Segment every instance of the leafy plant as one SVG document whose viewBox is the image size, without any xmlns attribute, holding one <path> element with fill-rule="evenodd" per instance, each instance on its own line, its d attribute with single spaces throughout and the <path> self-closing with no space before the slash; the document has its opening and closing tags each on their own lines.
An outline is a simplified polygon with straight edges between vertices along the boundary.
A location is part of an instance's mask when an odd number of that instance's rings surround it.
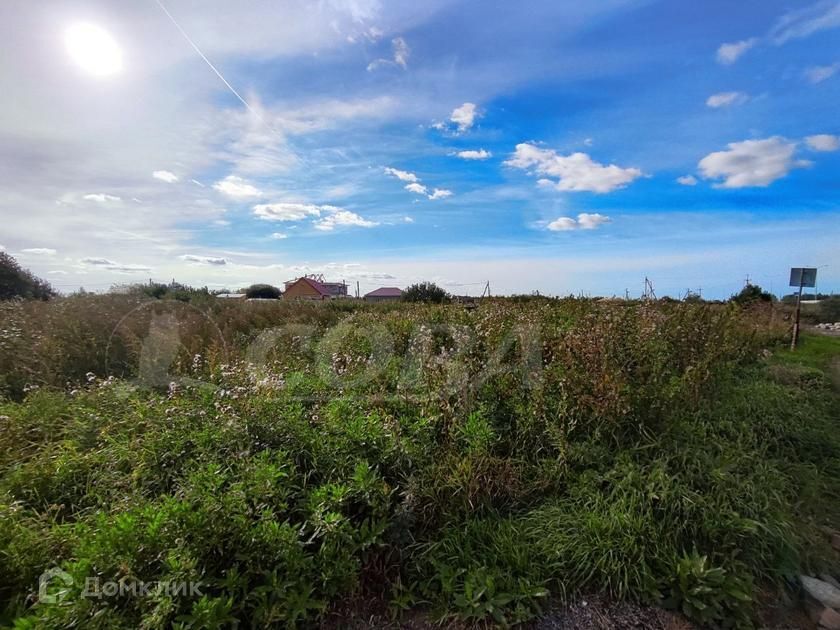
<svg viewBox="0 0 840 630">
<path fill-rule="evenodd" d="M 711 564 L 706 556 L 702 556 L 694 549 L 690 554 L 685 554 L 676 560 L 672 581 L 665 587 L 667 595 L 664 603 L 667 607 L 680 610 L 689 618 L 705 625 L 713 624 L 720 627 L 751 627 L 752 581 L 746 573 L 741 573 Z"/>
</svg>

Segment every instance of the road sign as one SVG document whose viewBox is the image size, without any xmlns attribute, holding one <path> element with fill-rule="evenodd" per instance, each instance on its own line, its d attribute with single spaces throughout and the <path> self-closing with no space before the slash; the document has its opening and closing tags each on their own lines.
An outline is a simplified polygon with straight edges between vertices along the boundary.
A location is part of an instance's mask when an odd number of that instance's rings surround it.
<svg viewBox="0 0 840 630">
<path fill-rule="evenodd" d="M 816 268 L 791 268 L 789 286 L 796 287 L 815 287 L 817 270 Z"/>
<path fill-rule="evenodd" d="M 798 287 L 794 324 L 791 345 L 791 350 L 795 350 L 798 340 L 800 328 L 800 315 L 802 291 L 803 287 L 815 287 L 816 281 L 817 268 L 791 268 L 790 279 L 790 286 Z"/>
</svg>

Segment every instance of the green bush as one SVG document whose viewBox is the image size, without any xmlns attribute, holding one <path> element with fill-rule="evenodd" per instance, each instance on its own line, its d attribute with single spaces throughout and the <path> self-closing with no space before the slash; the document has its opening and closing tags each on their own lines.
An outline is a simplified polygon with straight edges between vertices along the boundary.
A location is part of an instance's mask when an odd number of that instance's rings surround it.
<svg viewBox="0 0 840 630">
<path fill-rule="evenodd" d="M 410 286 L 405 289 L 402 294 L 402 300 L 406 302 L 422 302 L 439 304 L 449 302 L 452 298 L 444 289 L 433 283 L 429 282 L 421 282 Z"/>
<path fill-rule="evenodd" d="M 244 292 L 247 298 L 252 299 L 279 299 L 282 293 L 279 288 L 266 284 L 255 284 L 248 287 Z"/>
<path fill-rule="evenodd" d="M 840 322 L 840 296 L 832 296 L 821 300 L 819 303 L 819 318 L 821 322 L 827 322 L 831 323 Z"/>
</svg>

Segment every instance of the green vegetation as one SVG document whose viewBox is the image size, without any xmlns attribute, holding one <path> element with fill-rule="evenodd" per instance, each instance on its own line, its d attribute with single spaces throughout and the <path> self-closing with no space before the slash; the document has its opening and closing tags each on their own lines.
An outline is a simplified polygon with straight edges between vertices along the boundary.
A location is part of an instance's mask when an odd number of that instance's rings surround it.
<svg viewBox="0 0 840 630">
<path fill-rule="evenodd" d="M 820 301 L 819 305 L 819 318 L 821 322 L 828 322 L 832 323 L 836 322 L 840 322 L 840 296 L 831 296 Z"/>
<path fill-rule="evenodd" d="M 818 527 L 840 524 L 840 397 L 829 379 L 839 339 L 805 336 L 800 351 L 767 353 L 786 341 L 770 304 L 754 304 L 747 313 L 736 304 L 614 303 L 579 299 L 489 300 L 470 311 L 454 306 L 335 303 L 248 305 L 210 302 L 206 307 L 113 295 L 3 305 L 0 365 L 6 402 L 0 405 L 0 594 L 5 620 L 16 627 L 185 628 L 308 626 L 359 607 L 395 617 L 421 607 L 434 618 L 512 624 L 535 616 L 548 600 L 595 592 L 673 607 L 704 624 L 751 626 L 760 594 L 784 588 L 785 579 L 804 569 L 817 571 L 830 555 Z M 119 582 L 201 583 L 200 593 L 168 590 L 84 597 L 85 579 Z M 37 601 L 38 575 L 59 566 L 71 576 L 61 602 Z M 160 342 L 174 326 L 179 346 L 167 354 Z M 163 365 L 168 378 L 159 386 L 143 377 Z"/>
<path fill-rule="evenodd" d="M 441 304 L 450 302 L 452 298 L 446 290 L 436 284 L 429 282 L 421 282 L 408 287 L 403 291 L 402 300 L 406 302 L 417 302 Z"/>
<path fill-rule="evenodd" d="M 55 296 L 55 292 L 48 282 L 35 276 L 28 269 L 23 269 L 13 257 L 6 252 L 0 251 L 0 300 L 8 300 L 16 298 L 46 300 Z"/>
<path fill-rule="evenodd" d="M 244 292 L 247 298 L 252 299 L 279 299 L 281 296 L 281 291 L 276 287 L 266 284 L 255 284 L 248 287 Z"/>
<path fill-rule="evenodd" d="M 748 305 L 755 302 L 771 302 L 775 300 L 775 296 L 768 292 L 763 290 L 760 286 L 753 284 L 748 284 L 739 292 L 731 297 L 732 301 L 741 305 Z"/>
<path fill-rule="evenodd" d="M 833 382 L 840 392 L 840 337 L 804 333 L 800 336 L 799 343 L 795 351 L 791 351 L 786 348 L 779 350 L 774 356 L 772 370 L 787 370 L 787 375 L 801 380 L 810 378 L 818 384 L 823 383 L 827 380 Z"/>
<path fill-rule="evenodd" d="M 140 298 L 169 299 L 185 302 L 198 301 L 206 301 L 212 295 L 206 287 L 200 288 L 194 288 L 174 281 L 168 284 L 151 282 L 147 283 L 126 284 L 113 286 L 110 291 L 111 293 L 134 296 Z"/>
</svg>

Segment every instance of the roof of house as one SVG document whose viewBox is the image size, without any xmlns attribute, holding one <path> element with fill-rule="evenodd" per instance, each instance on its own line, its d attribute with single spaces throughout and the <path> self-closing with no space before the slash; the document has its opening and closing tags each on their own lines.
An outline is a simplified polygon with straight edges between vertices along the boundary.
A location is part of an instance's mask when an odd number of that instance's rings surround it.
<svg viewBox="0 0 840 630">
<path fill-rule="evenodd" d="M 394 287 L 382 287 L 366 294 L 365 297 L 402 297 L 402 290 L 398 288 Z"/>
</svg>

